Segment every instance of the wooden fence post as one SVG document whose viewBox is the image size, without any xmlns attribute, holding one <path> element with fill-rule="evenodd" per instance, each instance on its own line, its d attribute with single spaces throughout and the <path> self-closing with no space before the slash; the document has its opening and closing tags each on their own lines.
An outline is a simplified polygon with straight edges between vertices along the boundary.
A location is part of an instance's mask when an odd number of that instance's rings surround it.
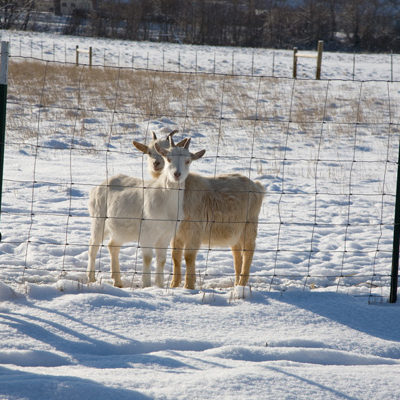
<svg viewBox="0 0 400 400">
<path fill-rule="evenodd" d="M 323 41 L 319 40 L 321 41 L 318 41 L 317 52 L 317 62 L 316 79 L 319 80 L 320 80 L 321 74 L 322 56 L 323 48 Z"/>
<path fill-rule="evenodd" d="M 293 78 L 296 79 L 297 75 L 297 56 L 298 48 L 296 47 L 294 47 L 293 52 Z"/>
<path fill-rule="evenodd" d="M 295 79 L 297 76 L 297 60 L 299 57 L 308 58 L 316 58 L 317 60 L 316 75 L 316 79 L 320 81 L 321 73 L 322 58 L 323 48 L 323 41 L 319 40 L 321 41 L 318 41 L 317 51 L 317 55 L 306 53 L 298 53 L 298 51 L 297 47 L 294 47 L 293 52 L 294 50 L 293 57 L 293 78 Z"/>
<path fill-rule="evenodd" d="M 93 53 L 92 48 L 90 45 L 89 50 L 80 50 L 78 45 L 76 45 L 76 66 L 80 65 L 79 64 L 79 53 L 83 53 L 88 54 L 89 62 L 89 67 L 92 67 L 92 59 Z"/>
</svg>

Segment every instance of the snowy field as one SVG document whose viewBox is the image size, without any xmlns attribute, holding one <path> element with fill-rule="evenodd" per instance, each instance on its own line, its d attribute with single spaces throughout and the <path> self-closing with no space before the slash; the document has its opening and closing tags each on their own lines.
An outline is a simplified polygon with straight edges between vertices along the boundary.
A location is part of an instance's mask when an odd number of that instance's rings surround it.
<svg viewBox="0 0 400 400">
<path fill-rule="evenodd" d="M 195 72 L 257 76 L 292 77 L 293 55 L 293 50 L 260 49 L 227 47 L 195 46 L 166 43 L 136 42 L 66 36 L 60 40 L 49 34 L 12 31 L 0 31 L 1 40 L 11 41 L 11 55 L 23 57 L 33 57 L 44 60 L 71 63 L 76 63 L 76 46 L 87 51 L 91 46 L 93 51 L 93 65 L 102 66 L 117 66 L 129 68 L 146 69 L 176 72 Z M 400 54 L 382 54 L 372 57 L 367 54 L 335 53 L 324 52 L 321 79 L 327 79 L 400 81 Z M 298 78 L 305 77 L 315 77 L 316 59 L 301 58 L 298 62 Z M 88 55 L 83 53 L 78 56 L 81 63 L 88 64 Z M 299 52 L 316 55 L 316 51 L 303 51 L 299 46 Z"/>
<path fill-rule="evenodd" d="M 388 305 L 400 116 L 400 75 L 396 56 L 357 55 L 354 68 L 353 55 L 324 53 L 321 81 L 291 79 L 292 52 L 124 42 L 1 31 L 2 40 L 11 40 L 11 50 L 0 252 L 0 399 L 233 399 L 400 399 L 400 318 L 398 305 Z M 104 246 L 96 264 L 97 284 L 87 284 L 85 273 L 89 240 L 88 191 L 106 177 L 119 173 L 148 178 L 146 160 L 130 145 L 133 139 L 148 143 L 152 130 L 161 135 L 178 128 L 177 138 L 192 137 L 191 151 L 207 149 L 205 157 L 193 164 L 192 169 L 207 175 L 238 172 L 262 182 L 267 192 L 260 215 L 257 246 L 245 299 L 239 299 L 232 288 L 234 275 L 230 249 L 201 249 L 197 255 L 197 290 L 168 289 L 172 268 L 170 258 L 166 263 L 166 288 L 140 288 L 142 259 L 135 243 L 124 246 L 120 256 L 124 289 L 111 287 L 108 252 Z M 73 68 L 75 46 L 95 48 L 94 65 L 118 68 Z M 305 60 L 298 73 L 307 79 L 314 74 L 314 61 Z M 51 61 L 47 63 L 32 62 L 32 58 Z"/>
</svg>

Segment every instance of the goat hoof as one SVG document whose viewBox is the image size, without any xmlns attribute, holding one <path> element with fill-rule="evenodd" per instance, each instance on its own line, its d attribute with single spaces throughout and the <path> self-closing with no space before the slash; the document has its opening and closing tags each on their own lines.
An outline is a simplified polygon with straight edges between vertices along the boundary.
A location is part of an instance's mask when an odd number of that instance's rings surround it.
<svg viewBox="0 0 400 400">
<path fill-rule="evenodd" d="M 180 281 L 176 280 L 174 280 L 170 283 L 170 287 L 172 288 L 176 288 L 180 286 Z"/>
<path fill-rule="evenodd" d="M 142 283 L 142 287 L 144 288 L 151 287 L 151 281 L 149 280 L 143 280 Z"/>
<path fill-rule="evenodd" d="M 155 285 L 159 288 L 164 288 L 164 279 L 159 278 L 155 280 Z"/>
<path fill-rule="evenodd" d="M 186 289 L 193 290 L 195 289 L 195 285 L 193 284 L 185 284 L 184 287 Z"/>
</svg>

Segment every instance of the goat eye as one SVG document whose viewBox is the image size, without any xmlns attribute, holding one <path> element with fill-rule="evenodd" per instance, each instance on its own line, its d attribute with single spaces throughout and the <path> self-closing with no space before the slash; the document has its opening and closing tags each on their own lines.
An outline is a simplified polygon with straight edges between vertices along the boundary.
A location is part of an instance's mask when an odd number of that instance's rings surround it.
<svg viewBox="0 0 400 400">
<path fill-rule="evenodd" d="M 171 163 L 171 159 L 169 158 L 167 158 L 167 160 L 170 164 Z"/>
<path fill-rule="evenodd" d="M 190 160 L 186 160 L 185 164 L 188 165 L 190 164 Z"/>
</svg>

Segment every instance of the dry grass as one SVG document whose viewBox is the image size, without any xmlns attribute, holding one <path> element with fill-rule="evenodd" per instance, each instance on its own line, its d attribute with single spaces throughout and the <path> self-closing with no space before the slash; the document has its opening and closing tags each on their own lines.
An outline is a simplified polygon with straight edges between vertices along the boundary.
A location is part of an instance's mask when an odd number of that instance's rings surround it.
<svg viewBox="0 0 400 400">
<path fill-rule="evenodd" d="M 281 129 L 286 130 L 289 120 L 292 125 L 291 129 L 314 135 L 324 121 L 332 124 L 331 130 L 338 134 L 352 133 L 346 124 L 363 123 L 389 123 L 389 99 L 387 94 L 377 92 L 374 86 L 366 84 L 362 87 L 352 82 L 295 81 L 288 79 L 222 76 L 126 70 L 115 68 L 92 68 L 33 61 L 11 61 L 10 65 L 8 126 L 19 140 L 26 140 L 35 132 L 39 119 L 47 121 L 47 134 L 64 131 L 58 122 L 63 121 L 66 133 L 72 127 L 80 126 L 74 131 L 84 136 L 90 129 L 90 121 L 99 120 L 98 128 L 106 135 L 110 129 L 109 124 L 117 119 L 121 124 L 120 132 L 129 133 L 129 124 L 164 117 L 174 120 L 182 126 L 199 129 L 205 121 L 209 124 L 207 129 L 215 129 L 219 141 L 223 138 L 226 130 L 241 128 L 248 135 L 262 136 L 268 133 L 268 124 L 259 124 L 260 121 L 281 124 Z M 232 126 L 227 124 L 227 120 L 234 121 Z M 395 109 L 391 116 L 393 120 Z"/>
</svg>

